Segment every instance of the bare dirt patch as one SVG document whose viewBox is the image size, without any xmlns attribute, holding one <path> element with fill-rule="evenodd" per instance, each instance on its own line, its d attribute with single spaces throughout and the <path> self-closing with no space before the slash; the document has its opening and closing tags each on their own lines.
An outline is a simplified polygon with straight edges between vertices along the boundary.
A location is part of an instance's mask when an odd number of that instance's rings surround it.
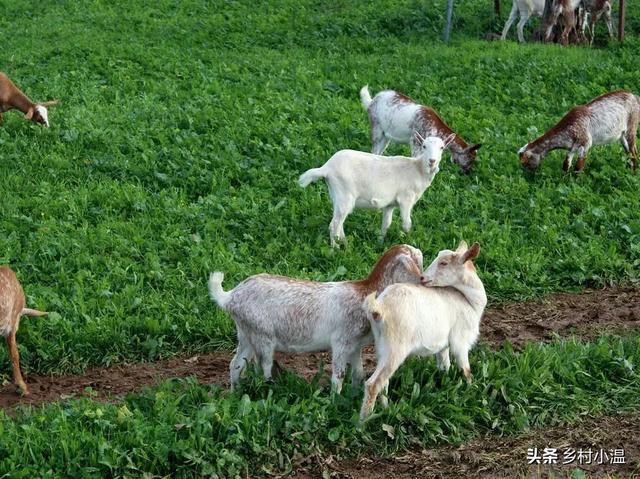
<svg viewBox="0 0 640 479">
<path fill-rule="evenodd" d="M 578 295 L 566 294 L 553 295 L 540 302 L 523 302 L 487 309 L 481 325 L 481 341 L 489 344 L 493 347 L 500 347 L 506 339 L 517 348 L 521 347 L 527 342 L 549 341 L 556 332 L 561 336 L 575 335 L 582 338 L 591 339 L 607 332 L 622 333 L 631 329 L 640 329 L 640 289 L 631 287 L 614 287 L 582 293 Z M 89 394 L 98 399 L 107 399 L 154 385 L 166 379 L 195 376 L 200 383 L 228 385 L 228 365 L 232 355 L 227 351 L 149 363 L 123 364 L 105 368 L 90 368 L 82 375 L 50 376 L 29 375 L 26 379 L 32 394 L 26 398 L 18 396 L 13 385 L 8 384 L 0 388 L 0 408 L 10 408 L 20 404 L 35 405 Z M 324 360 L 326 372 L 330 370 L 330 358 L 327 353 L 290 356 L 278 355 L 277 359 L 280 364 L 306 377 L 316 374 L 319 362 Z M 372 348 L 368 348 L 364 355 L 364 364 L 367 371 L 371 371 L 376 364 Z"/>
<path fill-rule="evenodd" d="M 640 478 L 640 412 L 627 415 L 602 417 L 594 420 L 588 420 L 575 425 L 536 430 L 517 436 L 502 438 L 494 437 L 477 439 L 458 446 L 447 446 L 413 452 L 390 458 L 378 458 L 364 457 L 344 460 L 312 458 L 307 465 L 302 465 L 292 477 L 299 479 L 331 478 L 340 479 L 363 478 L 377 479 L 442 478 L 509 478 L 532 477 L 540 478 L 555 477 L 570 477 L 574 469 L 581 469 L 587 477 L 621 477 Z M 538 448 L 538 455 L 542 455 L 545 448 L 556 449 L 557 465 L 528 464 L 528 449 Z M 612 464 L 615 449 L 624 450 L 624 464 Z M 567 449 L 575 451 L 574 462 L 564 465 L 572 459 L 571 452 L 565 457 Z M 583 453 L 580 460 L 578 454 L 581 449 Z"/>
</svg>

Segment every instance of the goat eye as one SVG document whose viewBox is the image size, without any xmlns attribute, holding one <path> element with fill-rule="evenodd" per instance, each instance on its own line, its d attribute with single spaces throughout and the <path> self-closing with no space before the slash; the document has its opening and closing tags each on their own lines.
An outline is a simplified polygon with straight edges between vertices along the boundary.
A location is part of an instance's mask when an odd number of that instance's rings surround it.
<svg viewBox="0 0 640 479">
<path fill-rule="evenodd" d="M 439 264 L 441 265 L 439 266 L 445 266 L 449 263 L 445 261 L 441 261 Z"/>
</svg>

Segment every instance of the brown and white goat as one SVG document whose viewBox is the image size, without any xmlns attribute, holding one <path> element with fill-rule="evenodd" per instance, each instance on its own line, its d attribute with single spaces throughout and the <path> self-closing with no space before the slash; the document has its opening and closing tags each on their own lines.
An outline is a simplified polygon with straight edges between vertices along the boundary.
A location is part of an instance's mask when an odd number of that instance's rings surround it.
<svg viewBox="0 0 640 479">
<path fill-rule="evenodd" d="M 545 156 L 551 151 L 557 149 L 569 150 L 562 168 L 565 172 L 569 171 L 574 155 L 578 153 L 578 161 L 575 168 L 575 173 L 580 173 L 584 167 L 588 151 L 592 146 L 612 143 L 616 141 L 620 141 L 624 149 L 630 155 L 633 170 L 636 170 L 638 153 L 636 145 L 636 139 L 638 124 L 640 120 L 640 98 L 630 92 L 624 91 L 615 91 L 600 96 L 587 104 L 574 107 L 554 126 L 540 137 L 522 147 L 518 152 L 522 166 L 533 170 L 537 168 Z"/>
<path fill-rule="evenodd" d="M 212 300 L 231 315 L 236 325 L 238 338 L 238 348 L 230 365 L 231 389 L 235 389 L 246 363 L 256 360 L 262 368 L 265 378 L 271 378 L 274 352 L 300 353 L 332 350 L 332 384 L 335 391 L 340 392 L 347 365 L 351 364 L 353 385 L 359 385 L 364 375 L 361 354 L 362 347 L 372 343 L 373 338 L 367 317 L 362 307 L 363 299 L 372 292 L 381 292 L 389 285 L 398 282 L 419 283 L 422 270 L 423 255 L 420 250 L 408 245 L 397 245 L 385 252 L 366 279 L 358 281 L 350 281 L 322 283 L 266 274 L 251 276 L 227 293 L 222 289 L 223 273 L 212 273 L 209 280 L 209 290 Z"/>
<path fill-rule="evenodd" d="M 582 31 L 578 26 L 579 15 L 577 13 L 580 6 L 583 0 L 553 0 L 550 17 L 546 26 L 545 37 L 545 41 L 550 41 L 554 27 L 558 22 L 559 18 L 562 17 L 564 27 L 560 38 L 563 45 L 568 45 L 569 41 L 569 36 L 572 30 L 575 30 L 577 35 L 581 35 Z"/>
<path fill-rule="evenodd" d="M 586 28 L 589 27 L 590 40 L 590 44 L 592 44 L 595 36 L 595 26 L 600 17 L 604 15 L 608 31 L 609 37 L 614 38 L 614 32 L 611 15 L 612 7 L 610 0 L 583 0 L 584 7 L 581 11 L 581 15 L 580 22 L 583 35 Z M 587 17 L 590 21 L 588 26 Z"/>
<path fill-rule="evenodd" d="M 369 117 L 372 130 L 372 153 L 382 155 L 391 140 L 410 145 L 412 158 L 420 156 L 422 144 L 416 132 L 423 138 L 437 137 L 444 141 L 451 137 L 453 141 L 449 142 L 447 149 L 451 152 L 452 160 L 459 165 L 464 173 L 468 173 L 472 167 L 481 144 L 469 145 L 447 125 L 432 108 L 418 104 L 408 97 L 399 92 L 391 90 L 381 91 L 372 98 L 366 85 L 360 90 L 361 102 Z"/>
<path fill-rule="evenodd" d="M 472 380 L 468 354 L 479 336 L 479 325 L 487 300 L 485 290 L 472 261 L 479 254 L 480 244 L 475 242 L 470 249 L 463 240 L 455 251 L 447 250 L 441 251 L 425 272 L 422 279 L 423 285 L 399 284 L 389 285 L 377 299 L 374 292 L 365 299 L 363 306 L 367 313 L 375 340 L 377 368 L 365 384 L 365 393 L 360 416 L 362 421 L 370 414 L 379 395 L 383 408 L 388 405 L 387 392 L 390 378 L 409 356 L 427 356 L 436 355 L 439 369 L 448 370 L 450 366 L 449 349 L 468 382 Z"/>
<path fill-rule="evenodd" d="M 58 100 L 49 101 L 40 103 L 34 103 L 19 89 L 15 85 L 4 72 L 0 72 L 0 125 L 3 121 L 3 113 L 12 109 L 17 109 L 25 114 L 25 118 L 39 124 L 49 127 L 48 112 L 47 108 L 58 104 Z"/>
<path fill-rule="evenodd" d="M 9 354 L 12 364 L 14 382 L 24 395 L 29 395 L 28 388 L 21 374 L 19 362 L 19 354 L 16 341 L 16 334 L 18 330 L 21 315 L 34 316 L 42 316 L 48 313 L 25 307 L 25 297 L 24 292 L 15 274 L 9 267 L 4 266 L 0 268 L 0 334 L 5 337 L 7 344 Z"/>
</svg>

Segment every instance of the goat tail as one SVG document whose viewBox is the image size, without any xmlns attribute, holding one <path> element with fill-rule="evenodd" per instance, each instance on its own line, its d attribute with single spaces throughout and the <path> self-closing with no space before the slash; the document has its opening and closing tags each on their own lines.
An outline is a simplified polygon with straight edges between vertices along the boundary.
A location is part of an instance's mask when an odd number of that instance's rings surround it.
<svg viewBox="0 0 640 479">
<path fill-rule="evenodd" d="M 32 316 L 41 317 L 39 316 L 44 316 L 48 315 L 48 312 L 45 312 L 34 309 L 28 308 L 23 308 L 21 312 L 21 315 Z"/>
<path fill-rule="evenodd" d="M 318 168 L 314 168 L 307 171 L 300 176 L 298 181 L 299 185 L 303 188 L 307 186 L 311 183 L 325 177 L 325 175 L 322 167 Z"/>
<path fill-rule="evenodd" d="M 382 305 L 377 301 L 376 296 L 376 292 L 373 292 L 366 297 L 363 304 L 364 309 L 368 312 L 375 321 L 379 321 L 383 320 L 383 312 Z"/>
<path fill-rule="evenodd" d="M 230 299 L 231 293 L 229 292 L 225 292 L 222 287 L 222 283 L 225 275 L 221 272 L 214 272 L 210 274 L 208 283 L 208 287 L 210 296 L 212 300 L 218 304 L 221 309 L 226 309 L 226 305 Z"/>
<path fill-rule="evenodd" d="M 368 89 L 368 85 L 365 85 L 360 91 L 360 96 L 361 102 L 365 110 L 368 110 L 372 102 L 373 101 Z"/>
</svg>

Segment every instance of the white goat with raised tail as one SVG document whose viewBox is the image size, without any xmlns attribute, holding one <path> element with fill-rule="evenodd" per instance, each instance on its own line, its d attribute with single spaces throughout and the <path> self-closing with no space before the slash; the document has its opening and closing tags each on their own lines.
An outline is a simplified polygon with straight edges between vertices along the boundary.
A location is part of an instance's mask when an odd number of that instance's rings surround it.
<svg viewBox="0 0 640 479">
<path fill-rule="evenodd" d="M 450 348 L 468 383 L 472 378 L 468 357 L 468 353 L 478 338 L 480 320 L 487 302 L 485 290 L 472 262 L 481 249 L 479 243 L 474 243 L 470 249 L 463 240 L 455 251 L 442 250 L 423 275 L 421 285 L 397 284 L 387 287 L 377 299 L 375 293 L 368 295 L 363 304 L 370 320 L 375 342 L 377 368 L 365 384 L 365 392 L 361 412 L 361 421 L 369 415 L 379 394 L 383 408 L 388 406 L 387 394 L 389 379 L 405 360 L 410 355 L 426 356 L 437 355 L 439 369 L 448 370 L 450 366 L 449 352 Z"/>
<path fill-rule="evenodd" d="M 367 278 L 359 281 L 351 281 L 322 283 L 266 274 L 251 276 L 227 293 L 222 289 L 223 273 L 212 273 L 209 280 L 209 295 L 219 306 L 230 314 L 236 324 L 238 339 L 237 351 L 230 365 L 231 389 L 235 388 L 247 362 L 257 360 L 266 378 L 270 378 L 272 373 L 274 351 L 293 353 L 325 351 L 330 349 L 332 353 L 332 383 L 336 392 L 340 392 L 347 365 L 351 364 L 353 385 L 359 385 L 364 375 L 361 357 L 361 347 L 372 343 L 373 338 L 368 320 L 361 303 L 367 295 L 373 292 L 381 293 L 387 286 L 396 282 L 419 283 L 422 272 L 423 257 L 420 250 L 408 245 L 398 245 L 391 248 L 380 258 Z"/>
<path fill-rule="evenodd" d="M 300 176 L 299 181 L 300 186 L 304 187 L 322 178 L 326 179 L 333 205 L 333 218 L 330 225 L 331 246 L 337 246 L 336 239 L 346 241 L 343 225 L 346 218 L 355 207 L 381 209 L 383 213 L 381 233 L 383 239 L 391 223 L 394 208 L 399 206 L 404 232 L 411 230 L 411 210 L 433 180 L 438 171 L 444 148 L 452 141 L 455 135 L 451 135 L 444 141 L 437 137 L 420 138 L 422 145 L 422 151 L 419 157 L 383 156 L 352 150 L 342 150 L 334 154 L 322 167 L 311 169 Z"/>
</svg>

